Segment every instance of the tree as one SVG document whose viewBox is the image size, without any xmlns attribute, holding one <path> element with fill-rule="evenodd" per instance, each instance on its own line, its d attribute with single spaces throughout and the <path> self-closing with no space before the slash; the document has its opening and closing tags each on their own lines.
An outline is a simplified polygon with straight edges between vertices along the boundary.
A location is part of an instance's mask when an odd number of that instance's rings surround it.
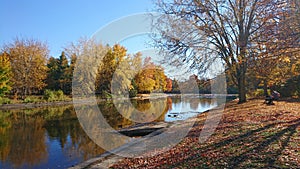
<svg viewBox="0 0 300 169">
<path fill-rule="evenodd" d="M 124 72 L 125 68 L 129 66 L 128 64 L 129 64 L 128 58 L 124 58 L 127 56 L 127 52 L 126 48 L 118 44 L 117 44 L 112 47 L 112 48 L 108 49 L 108 51 L 105 55 L 99 68 L 97 77 L 96 82 L 96 89 L 97 93 L 102 94 L 107 93 L 111 93 L 111 84 L 113 77 L 114 76 L 118 76 L 118 84 L 114 84 L 119 86 L 114 88 L 118 88 L 122 86 L 122 82 L 127 81 L 126 72 Z M 117 66 L 125 65 L 123 64 L 127 64 L 128 65 L 122 68 Z M 127 83 L 126 84 L 131 83 L 130 79 Z"/>
<path fill-rule="evenodd" d="M 252 55 L 251 61 L 249 64 L 250 74 L 255 74 L 254 76 L 260 81 L 263 86 L 265 95 L 269 95 L 267 91 L 268 86 L 278 85 L 279 83 L 283 84 L 286 80 L 296 75 L 293 69 L 297 66 L 297 61 L 299 58 L 300 40 L 299 36 L 300 30 L 300 25 L 296 22 L 300 20 L 294 17 L 300 14 L 297 12 L 295 7 L 296 1 L 292 0 L 290 3 L 284 2 L 281 4 L 282 12 L 277 14 L 266 27 L 262 28 L 258 34 L 257 33 L 258 38 L 255 42 L 255 47 L 253 47 L 251 51 Z"/>
<path fill-rule="evenodd" d="M 168 78 L 166 80 L 166 90 L 164 91 L 168 92 L 171 92 L 172 90 L 172 79 Z"/>
<path fill-rule="evenodd" d="M 101 65 L 102 60 L 108 51 L 109 48 L 96 41 L 93 39 L 80 38 L 76 43 L 71 43 L 69 46 L 65 47 L 65 52 L 68 57 L 71 58 L 71 64 L 69 69 L 67 69 L 68 85 L 72 84 L 72 93 L 73 97 L 76 96 L 80 97 L 84 96 L 88 97 L 92 95 L 95 90 L 95 83 L 99 68 Z M 76 66 L 74 65 L 76 61 Z M 70 82 L 70 78 L 72 79 Z M 72 74 L 73 71 L 73 76 Z"/>
<path fill-rule="evenodd" d="M 68 61 L 64 51 L 63 51 L 60 56 L 58 62 L 58 68 L 59 84 L 59 89 L 63 91 L 64 91 L 65 94 L 67 90 L 67 84 L 68 80 L 67 77 L 68 79 L 66 72 L 69 67 Z"/>
<path fill-rule="evenodd" d="M 166 14 L 159 18 L 155 26 L 162 35 L 156 38 L 157 46 L 168 54 L 166 59 L 176 63 L 180 62 L 189 64 L 191 69 L 196 69 L 201 73 L 205 72 L 212 63 L 219 59 L 224 63 L 230 76 L 233 82 L 237 85 L 239 94 L 239 103 L 246 102 L 246 74 L 248 66 L 252 56 L 251 50 L 261 34 L 266 33 L 262 30 L 275 26 L 276 16 L 283 12 L 281 8 L 283 2 L 275 0 L 229 0 L 225 1 L 217 0 L 198 0 L 180 1 L 174 0 L 174 2 L 164 1 L 158 1 L 157 5 L 160 12 Z M 274 40 L 272 35 L 268 40 L 269 42 Z"/>
<path fill-rule="evenodd" d="M 175 77 L 172 81 L 172 93 L 180 93 L 179 83 L 177 79 L 176 81 Z"/>
<path fill-rule="evenodd" d="M 12 71 L 13 77 L 12 75 L 13 91 L 15 94 L 19 94 L 24 97 L 29 94 L 37 93 L 46 86 L 45 80 L 47 75 L 47 60 L 49 51 L 46 43 L 37 40 L 31 39 L 22 39 L 16 38 L 13 42 L 5 45 L 4 50 L 8 55 L 11 63 Z"/>
<path fill-rule="evenodd" d="M 48 61 L 47 67 L 48 67 L 47 84 L 47 88 L 53 90 L 61 90 L 65 93 L 69 93 L 69 89 L 68 80 L 69 82 L 68 76 L 69 78 L 67 71 L 69 67 L 68 61 L 66 56 L 64 51 L 63 51 L 59 57 L 60 58 L 55 58 L 51 57 Z"/>
<path fill-rule="evenodd" d="M 66 94 L 71 94 L 72 92 L 72 85 L 73 73 L 74 71 L 77 58 L 76 55 L 71 55 L 70 58 L 70 63 L 68 67 L 67 67 L 63 73 L 64 81 L 64 87 L 63 92 Z"/>
<path fill-rule="evenodd" d="M 59 77 L 60 79 L 59 72 L 59 59 L 52 57 L 50 57 L 47 64 L 48 69 L 46 83 L 47 85 L 47 89 L 54 90 L 59 90 Z"/>
<path fill-rule="evenodd" d="M 12 73 L 11 72 L 11 67 L 9 57 L 7 53 L 5 52 L 0 54 L 0 97 L 4 95 L 11 90 L 11 85 L 12 85 L 10 81 Z"/>
<path fill-rule="evenodd" d="M 164 72 L 164 69 L 160 66 L 155 65 L 152 61 L 151 63 L 151 57 L 146 57 L 144 60 L 143 66 L 142 67 L 135 77 L 134 80 L 136 83 L 137 88 L 139 93 L 145 93 L 158 92 L 162 92 L 166 91 L 167 83 L 167 77 Z"/>
</svg>

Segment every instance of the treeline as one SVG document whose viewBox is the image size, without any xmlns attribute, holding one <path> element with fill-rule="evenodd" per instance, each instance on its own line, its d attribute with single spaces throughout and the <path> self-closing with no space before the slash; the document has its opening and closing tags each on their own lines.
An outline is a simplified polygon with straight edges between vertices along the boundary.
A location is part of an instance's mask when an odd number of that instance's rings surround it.
<svg viewBox="0 0 300 169">
<path fill-rule="evenodd" d="M 53 57 L 49 57 L 49 50 L 46 43 L 32 39 L 21 39 L 17 38 L 11 43 L 5 44 L 2 48 L 0 55 L 0 101 L 5 95 L 15 99 L 27 99 L 26 102 L 33 102 L 32 98 L 28 98 L 28 96 L 35 95 L 43 95 L 43 98 L 48 101 L 63 100 L 64 94 L 68 95 L 72 95 L 72 83 L 74 70 L 77 61 L 86 62 L 83 66 L 76 69 L 81 70 L 97 69 L 94 81 L 89 79 L 87 74 L 81 78 L 75 77 L 75 81 L 81 82 L 80 89 L 94 88 L 97 95 L 105 98 L 111 97 L 113 88 L 113 94 L 123 96 L 127 94 L 131 97 L 135 97 L 138 93 L 147 94 L 154 92 L 177 93 L 194 93 L 199 90 L 199 93 L 210 94 L 212 80 L 199 78 L 195 75 L 190 76 L 186 81 L 180 81 L 167 77 L 162 66 L 155 64 L 149 56 L 143 59 L 141 53 L 132 54 L 128 54 L 126 48 L 118 44 L 111 46 L 104 45 L 92 40 L 82 39 L 65 47 L 60 56 Z M 261 59 L 261 62 L 249 66 L 246 78 L 246 86 L 249 95 L 266 95 L 267 89 L 272 88 L 281 92 L 282 96 L 295 96 L 300 97 L 300 62 L 298 58 L 287 56 L 279 59 L 269 60 Z M 227 71 L 227 89 L 228 93 L 239 93 L 236 85 Z M 196 81 L 197 87 L 192 89 L 189 81 Z M 85 83 L 93 83 L 85 87 Z"/>
<path fill-rule="evenodd" d="M 105 97 L 109 97 L 112 87 L 122 88 L 117 94 L 124 95 L 127 90 L 132 98 L 139 93 L 164 92 L 172 92 L 172 80 L 165 75 L 163 67 L 155 64 L 151 61 L 151 57 L 147 57 L 143 59 L 141 53 L 137 53 L 133 55 L 128 54 L 126 48 L 118 44 L 111 47 L 103 45 L 92 40 L 81 39 L 77 43 L 73 43 L 66 47 L 59 57 L 49 57 L 49 50 L 46 43 L 32 39 L 21 39 L 17 38 L 11 43 L 4 45 L 0 54 L 0 97 L 6 95 L 10 96 L 16 99 L 24 99 L 28 96 L 33 95 L 41 95 L 47 93 L 49 96 L 49 91 L 61 91 L 65 94 L 72 95 L 72 85 L 73 73 L 78 59 L 89 58 L 85 56 L 92 56 L 100 54 L 98 65 L 94 65 L 98 69 L 94 86 L 96 94 Z M 92 69 L 88 64 L 83 67 L 77 69 Z M 119 83 L 118 86 L 111 86 L 117 83 Z M 115 79 L 113 84 L 113 78 Z"/>
</svg>

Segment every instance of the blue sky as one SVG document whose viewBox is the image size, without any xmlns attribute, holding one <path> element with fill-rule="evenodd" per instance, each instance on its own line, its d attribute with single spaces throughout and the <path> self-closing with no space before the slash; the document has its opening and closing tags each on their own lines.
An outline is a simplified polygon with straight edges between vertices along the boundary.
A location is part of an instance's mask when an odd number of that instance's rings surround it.
<svg viewBox="0 0 300 169">
<path fill-rule="evenodd" d="M 18 1 L 14 0 L 0 0 L 0 19 L 1 23 L 0 30 L 0 47 L 5 43 L 12 42 L 15 37 L 32 38 L 48 42 L 50 51 L 50 55 L 56 57 L 60 55 L 62 48 L 71 42 L 76 42 L 81 37 L 90 37 L 98 30 L 102 27 L 115 20 L 128 15 L 145 12 L 150 12 L 154 9 L 153 0 L 89 0 L 85 1 L 81 0 L 31 0 Z"/>
</svg>

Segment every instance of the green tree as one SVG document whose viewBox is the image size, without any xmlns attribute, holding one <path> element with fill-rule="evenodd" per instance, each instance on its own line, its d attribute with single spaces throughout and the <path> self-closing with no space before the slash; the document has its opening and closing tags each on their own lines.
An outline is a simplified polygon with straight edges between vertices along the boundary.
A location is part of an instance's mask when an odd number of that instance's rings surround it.
<svg viewBox="0 0 300 169">
<path fill-rule="evenodd" d="M 63 75 L 64 79 L 64 88 L 63 92 L 66 94 L 71 94 L 72 90 L 72 85 L 73 73 L 74 71 L 77 58 L 76 55 L 72 55 L 70 58 L 70 63 L 69 65 L 65 70 Z"/>
<path fill-rule="evenodd" d="M 175 77 L 172 81 L 172 93 L 180 93 L 180 91 L 179 84 L 177 83 L 179 83 L 177 79 L 176 81 Z"/>
<path fill-rule="evenodd" d="M 11 90 L 11 84 L 12 86 L 10 79 L 11 81 L 11 75 L 12 75 L 10 62 L 8 54 L 5 52 L 0 54 L 0 96 L 2 96 L 4 95 Z"/>
<path fill-rule="evenodd" d="M 51 57 L 50 57 L 47 64 L 48 69 L 46 82 L 47 84 L 47 89 L 54 90 L 59 90 L 59 60 L 57 58 Z"/>
<path fill-rule="evenodd" d="M 47 67 L 48 67 L 47 84 L 47 88 L 53 90 L 61 90 L 65 93 L 67 93 L 69 92 L 68 85 L 68 77 L 69 77 L 67 72 L 69 68 L 69 66 L 67 58 L 64 51 L 63 51 L 59 57 L 60 58 L 55 58 L 51 57 L 48 61 Z"/>
<path fill-rule="evenodd" d="M 60 56 L 58 61 L 58 65 L 59 87 L 60 90 L 64 91 L 65 94 L 67 90 L 67 88 L 68 77 L 66 73 L 66 72 L 69 67 L 68 61 L 64 51 L 63 51 Z"/>
</svg>

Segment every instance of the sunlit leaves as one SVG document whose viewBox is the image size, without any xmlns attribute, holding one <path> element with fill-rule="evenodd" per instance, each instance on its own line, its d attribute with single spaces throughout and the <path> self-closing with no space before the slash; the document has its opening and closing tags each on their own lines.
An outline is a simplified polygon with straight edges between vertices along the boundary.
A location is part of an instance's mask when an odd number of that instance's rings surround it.
<svg viewBox="0 0 300 169">
<path fill-rule="evenodd" d="M 0 97 L 4 95 L 6 93 L 11 89 L 11 85 L 12 85 L 10 81 L 12 73 L 11 72 L 11 67 L 9 58 L 7 54 L 8 53 L 2 53 L 0 56 Z"/>
<path fill-rule="evenodd" d="M 31 39 L 20 39 L 16 38 L 13 43 L 5 44 L 4 51 L 8 53 L 10 59 L 12 70 L 12 74 L 13 92 L 22 95 L 20 96 L 25 96 L 29 94 L 36 93 L 45 87 L 46 85 L 44 81 L 47 75 L 47 68 L 46 64 L 49 52 L 46 43 L 37 40 Z"/>
</svg>

